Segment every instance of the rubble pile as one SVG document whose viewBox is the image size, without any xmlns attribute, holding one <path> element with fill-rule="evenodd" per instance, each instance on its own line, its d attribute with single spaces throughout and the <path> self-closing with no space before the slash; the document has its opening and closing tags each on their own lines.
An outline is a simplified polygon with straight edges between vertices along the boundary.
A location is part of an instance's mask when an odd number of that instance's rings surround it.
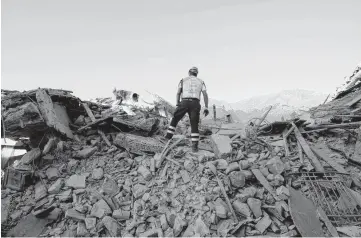
<svg viewBox="0 0 361 238">
<path fill-rule="evenodd" d="M 2 91 L 3 128 L 6 138 L 22 140 L 27 153 L 14 163 L 9 161 L 2 183 L 2 236 L 46 236 L 83 237 L 88 236 L 127 237 L 252 236 L 332 236 L 343 235 L 356 236 L 360 232 L 361 214 L 361 162 L 358 156 L 361 132 L 348 122 L 328 122 L 334 126 L 325 130 L 310 129 L 308 122 L 298 119 L 264 125 L 258 121 L 252 135 L 239 134 L 228 136 L 218 134 L 202 135 L 199 153 L 192 153 L 187 136 L 188 122 L 184 120 L 173 139 L 167 142 L 163 140 L 168 118 L 155 110 L 133 107 L 131 114 L 111 106 L 112 100 L 97 100 L 98 102 L 85 102 L 71 95 L 69 91 L 49 89 L 39 89 L 25 92 Z M 329 103 L 336 103 L 337 98 Z"/>
</svg>

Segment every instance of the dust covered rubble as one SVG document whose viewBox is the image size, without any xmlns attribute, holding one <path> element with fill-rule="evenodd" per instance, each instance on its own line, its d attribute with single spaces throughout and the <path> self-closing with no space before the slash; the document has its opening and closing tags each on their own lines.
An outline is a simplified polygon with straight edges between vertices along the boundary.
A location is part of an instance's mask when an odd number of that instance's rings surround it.
<svg viewBox="0 0 361 238">
<path fill-rule="evenodd" d="M 2 190 L 2 235 L 17 236 L 27 235 L 42 236 L 99 236 L 103 237 L 196 236 L 299 236 L 298 224 L 293 221 L 289 204 L 290 194 L 288 174 L 294 172 L 306 172 L 315 171 L 314 161 L 305 153 L 299 150 L 299 143 L 297 137 L 293 131 L 284 140 L 282 132 L 294 130 L 292 122 L 299 127 L 307 144 L 317 149 L 324 143 L 339 151 L 354 152 L 350 147 L 355 147 L 354 137 L 347 137 L 347 132 L 338 135 L 315 132 L 307 134 L 302 131 L 303 125 L 297 121 L 287 122 L 280 132 L 272 133 L 264 127 L 258 132 L 268 132 L 255 138 L 250 138 L 242 136 L 226 137 L 214 135 L 202 139 L 200 153 L 191 153 L 189 146 L 189 141 L 183 137 L 177 137 L 171 141 L 179 143 L 169 150 L 163 150 L 166 145 L 161 138 L 165 131 L 166 119 L 162 117 L 153 117 L 139 110 L 137 116 L 118 115 L 110 118 L 102 113 L 104 108 L 94 103 L 87 103 L 94 115 L 89 114 L 81 101 L 72 97 L 77 103 L 74 107 L 82 113 L 78 114 L 68 113 L 71 138 L 57 129 L 64 122 L 56 116 L 52 127 L 46 126 L 51 132 L 41 133 L 36 130 L 43 138 L 39 144 L 38 136 L 30 136 L 30 141 L 25 141 L 32 156 L 27 155 L 27 163 L 8 166 L 31 172 L 30 183 L 21 185 L 18 190 L 8 187 Z M 331 156 L 350 176 L 349 188 L 356 192 L 361 190 L 360 169 L 345 158 L 342 153 L 333 150 Z M 32 128 L 20 131 L 14 130 L 9 135 L 16 139 L 19 135 L 28 136 Z M 321 160 L 321 165 L 327 171 L 335 168 Z M 151 124 L 138 127 L 140 121 L 146 120 Z M 214 166 L 221 185 L 211 169 L 210 163 Z M 325 237 L 330 234 L 325 223 L 323 227 Z M 48 94 L 53 101 L 58 100 L 49 90 Z M 40 155 L 31 150 L 40 147 Z M 7 179 L 6 184 L 15 183 Z M 9 104 L 6 110 L 13 108 Z M 296 183 L 292 183 L 292 187 L 297 187 Z M 179 133 L 186 134 L 186 129 Z M 34 92 L 25 94 L 32 96 Z M 72 108 L 68 104 L 67 111 Z M 38 118 L 42 116 L 40 109 Z"/>
</svg>

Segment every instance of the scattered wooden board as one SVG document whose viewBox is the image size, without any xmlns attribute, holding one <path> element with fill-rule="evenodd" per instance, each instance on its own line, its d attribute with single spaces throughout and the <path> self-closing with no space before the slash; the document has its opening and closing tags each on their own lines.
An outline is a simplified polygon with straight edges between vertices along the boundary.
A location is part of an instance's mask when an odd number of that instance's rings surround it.
<svg viewBox="0 0 361 238">
<path fill-rule="evenodd" d="M 324 169 L 317 157 L 314 154 L 304 138 L 303 137 L 297 127 L 294 128 L 295 135 L 305 153 L 308 157 L 310 159 L 311 159 L 314 166 L 317 172 L 324 172 Z M 292 123 L 293 125 L 295 124 L 293 123 Z"/>
<path fill-rule="evenodd" d="M 318 147 L 314 146 L 311 146 L 311 149 L 315 154 L 318 158 L 322 159 L 326 162 L 339 173 L 343 173 L 347 174 L 348 173 L 344 168 L 343 166 L 339 164 L 327 155 L 325 151 L 325 150 L 329 149 L 325 146 L 327 145 L 317 144 Z"/>
</svg>

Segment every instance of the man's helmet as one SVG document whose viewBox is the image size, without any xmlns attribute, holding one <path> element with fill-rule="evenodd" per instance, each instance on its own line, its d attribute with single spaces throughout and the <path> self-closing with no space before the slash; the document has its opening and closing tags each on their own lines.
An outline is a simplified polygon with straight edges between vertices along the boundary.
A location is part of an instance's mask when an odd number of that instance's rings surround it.
<svg viewBox="0 0 361 238">
<path fill-rule="evenodd" d="M 198 74 L 198 68 L 197 67 L 193 67 L 188 71 L 192 73 Z"/>
</svg>

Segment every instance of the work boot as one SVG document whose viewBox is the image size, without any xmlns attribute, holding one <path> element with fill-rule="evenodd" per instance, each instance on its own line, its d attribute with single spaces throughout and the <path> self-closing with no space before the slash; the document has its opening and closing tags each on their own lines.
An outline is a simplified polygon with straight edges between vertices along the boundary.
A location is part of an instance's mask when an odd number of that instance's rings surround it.
<svg viewBox="0 0 361 238">
<path fill-rule="evenodd" d="M 198 148 L 198 141 L 192 141 L 192 152 L 195 153 L 199 151 Z"/>
</svg>

